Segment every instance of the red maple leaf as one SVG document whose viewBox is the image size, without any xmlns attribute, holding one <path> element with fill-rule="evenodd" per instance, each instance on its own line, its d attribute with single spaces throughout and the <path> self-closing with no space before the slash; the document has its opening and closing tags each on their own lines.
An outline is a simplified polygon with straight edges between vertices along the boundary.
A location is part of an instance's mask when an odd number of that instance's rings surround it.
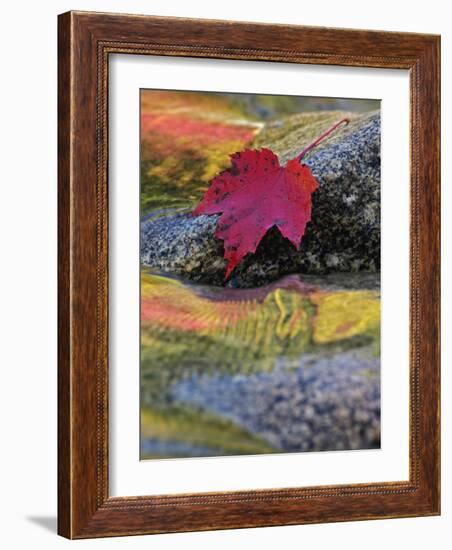
<svg viewBox="0 0 452 550">
<path fill-rule="evenodd" d="M 342 123 L 348 123 L 348 119 L 343 119 L 328 130 L 304 150 L 295 158 L 287 162 L 286 166 L 281 166 L 278 158 L 270 149 L 248 150 L 231 155 L 232 166 L 214 178 L 200 203 L 193 212 L 194 215 L 209 214 L 221 214 L 216 227 L 215 236 L 224 241 L 224 257 L 227 261 L 225 280 L 229 277 L 233 270 L 247 254 L 255 252 L 258 245 L 268 230 L 275 226 L 298 250 L 307 225 L 311 218 L 311 195 L 318 187 L 318 183 L 307 165 L 300 163 L 303 156 Z"/>
</svg>

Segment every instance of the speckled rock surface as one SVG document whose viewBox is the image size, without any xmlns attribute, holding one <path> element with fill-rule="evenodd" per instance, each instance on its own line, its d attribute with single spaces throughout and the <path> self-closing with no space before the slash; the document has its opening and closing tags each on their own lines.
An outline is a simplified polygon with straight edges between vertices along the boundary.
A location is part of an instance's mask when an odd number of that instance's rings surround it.
<svg viewBox="0 0 452 550">
<path fill-rule="evenodd" d="M 380 116 L 377 112 L 353 117 L 349 126 L 314 150 L 305 160 L 318 180 L 321 187 L 313 194 L 312 222 L 308 224 L 299 252 L 273 227 L 261 242 L 255 254 L 251 254 L 235 269 L 229 285 L 239 287 L 258 286 L 277 279 L 283 275 L 295 272 L 318 274 L 337 272 L 380 271 Z M 194 217 L 189 213 L 175 213 L 144 220 L 141 226 L 141 260 L 143 264 L 164 272 L 171 273 L 204 283 L 222 285 L 225 267 L 222 242 L 214 237 L 217 216 L 204 216 Z M 255 142 L 254 147 L 271 147 L 280 157 L 282 164 L 294 156 L 316 135 L 342 113 L 293 115 L 280 123 L 272 123 L 260 133 Z"/>
<path fill-rule="evenodd" d="M 219 414 L 262 438 L 278 450 L 288 452 L 380 448 L 380 379 L 379 360 L 364 349 L 330 355 L 316 356 L 304 355 L 295 366 L 282 357 L 272 372 L 249 375 L 193 376 L 174 385 L 171 395 L 176 402 L 199 407 L 203 410 Z"/>
</svg>

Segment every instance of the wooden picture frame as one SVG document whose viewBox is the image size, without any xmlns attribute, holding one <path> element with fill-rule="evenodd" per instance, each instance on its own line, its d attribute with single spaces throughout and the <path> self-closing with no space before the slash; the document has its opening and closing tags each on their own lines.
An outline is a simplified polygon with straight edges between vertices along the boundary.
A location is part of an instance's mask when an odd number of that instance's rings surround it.
<svg viewBox="0 0 452 550">
<path fill-rule="evenodd" d="M 440 291 L 440 121 L 440 37 L 432 35 L 263 24 L 81 12 L 69 12 L 59 16 L 58 111 L 58 207 L 59 211 L 58 276 L 59 309 L 58 324 L 58 533 L 68 538 L 80 538 L 251 527 L 434 515 L 440 514 L 440 343 L 439 339 Z M 408 69 L 410 76 L 411 142 L 410 227 L 410 448 L 408 481 L 229 492 L 139 497 L 110 497 L 108 489 L 108 187 L 108 93 L 109 55 L 115 53 L 216 58 L 362 67 Z"/>
</svg>

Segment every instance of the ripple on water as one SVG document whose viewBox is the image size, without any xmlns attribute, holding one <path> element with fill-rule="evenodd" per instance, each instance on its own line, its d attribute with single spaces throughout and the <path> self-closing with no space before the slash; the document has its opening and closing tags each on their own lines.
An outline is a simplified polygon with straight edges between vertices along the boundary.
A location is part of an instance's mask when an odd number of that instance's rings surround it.
<svg viewBox="0 0 452 550">
<path fill-rule="evenodd" d="M 143 408 L 158 408 L 161 422 L 159 433 L 153 435 L 151 426 L 147 426 L 146 454 L 160 456 L 210 456 L 228 453 L 227 449 L 219 449 L 206 438 L 201 445 L 191 444 L 188 435 L 191 426 L 184 422 L 183 441 L 178 440 L 174 417 L 169 417 L 165 428 L 164 411 L 176 406 L 181 410 L 186 407 L 227 421 L 262 441 L 277 452 L 290 452 L 378 448 L 380 444 L 380 363 L 379 352 L 380 302 L 378 276 L 356 274 L 348 278 L 343 275 L 311 278 L 300 275 L 288 276 L 275 283 L 255 289 L 238 290 L 190 284 L 143 270 L 142 286 L 141 373 L 141 395 Z M 240 447 L 230 441 L 231 449 L 242 448 L 246 435 L 240 431 Z M 256 444 L 261 451 L 267 447 Z"/>
</svg>

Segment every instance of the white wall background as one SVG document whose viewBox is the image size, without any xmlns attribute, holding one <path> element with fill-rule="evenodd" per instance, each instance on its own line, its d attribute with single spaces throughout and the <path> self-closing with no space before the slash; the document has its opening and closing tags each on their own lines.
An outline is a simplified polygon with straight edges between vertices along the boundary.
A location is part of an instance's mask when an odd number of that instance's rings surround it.
<svg viewBox="0 0 452 550">
<path fill-rule="evenodd" d="M 0 91 L 0 259 L 0 345 L 2 381 L 0 385 L 1 433 L 0 475 L 1 539 L 3 548 L 62 548 L 74 544 L 93 549 L 109 547 L 170 549 L 176 547 L 207 549 L 289 546 L 293 545 L 318 548 L 377 549 L 402 545 L 413 550 L 428 547 L 439 549 L 449 548 L 452 534 L 451 409 L 452 375 L 451 370 L 451 310 L 451 288 L 447 281 L 451 278 L 452 189 L 451 140 L 452 18 L 448 9 L 449 2 L 439 0 L 402 2 L 387 0 L 369 3 L 349 0 L 317 0 L 313 2 L 238 0 L 211 2 L 200 0 L 114 0 L 25 2 L 16 0 L 2 4 L 0 33 L 2 64 Z M 443 517 L 228 531 L 95 540 L 73 543 L 56 536 L 56 146 L 56 117 L 57 14 L 71 9 L 77 9 L 283 23 L 437 33 L 442 34 L 443 131 L 443 282 Z"/>
</svg>

